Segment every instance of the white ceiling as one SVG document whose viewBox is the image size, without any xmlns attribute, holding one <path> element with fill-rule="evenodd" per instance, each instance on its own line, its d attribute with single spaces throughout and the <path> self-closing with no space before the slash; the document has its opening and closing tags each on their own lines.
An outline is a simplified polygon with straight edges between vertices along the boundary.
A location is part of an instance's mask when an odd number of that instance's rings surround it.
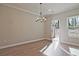
<svg viewBox="0 0 79 59">
<path fill-rule="evenodd" d="M 43 7 L 42 11 L 43 9 L 43 13 L 44 15 L 55 14 L 63 12 L 70 10 L 79 8 L 79 4 L 77 3 L 43 3 L 42 9 Z M 10 5 L 15 6 L 19 8 L 20 8 L 31 11 L 31 12 L 39 14 L 40 10 L 40 4 L 38 3 L 11 3 L 7 5 Z"/>
</svg>

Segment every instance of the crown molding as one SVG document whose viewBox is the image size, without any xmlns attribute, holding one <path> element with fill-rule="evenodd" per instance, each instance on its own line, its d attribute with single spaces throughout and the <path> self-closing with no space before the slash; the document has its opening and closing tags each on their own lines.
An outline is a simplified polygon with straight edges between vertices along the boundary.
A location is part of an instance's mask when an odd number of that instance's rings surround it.
<svg viewBox="0 0 79 59">
<path fill-rule="evenodd" d="M 27 13 L 34 15 L 39 16 L 39 14 L 33 12 L 22 8 L 17 7 L 12 5 L 6 4 L 1 4 L 4 6 L 16 9 Z"/>
</svg>

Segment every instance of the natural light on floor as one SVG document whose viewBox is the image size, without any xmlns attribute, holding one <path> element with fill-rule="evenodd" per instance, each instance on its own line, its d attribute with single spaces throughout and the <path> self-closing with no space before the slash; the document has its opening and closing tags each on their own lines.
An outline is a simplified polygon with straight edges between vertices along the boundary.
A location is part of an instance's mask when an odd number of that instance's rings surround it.
<svg viewBox="0 0 79 59">
<path fill-rule="evenodd" d="M 70 51 L 70 53 L 74 55 L 79 56 L 79 49 L 69 47 Z"/>
</svg>

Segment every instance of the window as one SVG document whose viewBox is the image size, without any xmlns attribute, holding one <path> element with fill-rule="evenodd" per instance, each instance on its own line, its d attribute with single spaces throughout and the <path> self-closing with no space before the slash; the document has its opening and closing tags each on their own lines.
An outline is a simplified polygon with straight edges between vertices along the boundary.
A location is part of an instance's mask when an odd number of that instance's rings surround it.
<svg viewBox="0 0 79 59">
<path fill-rule="evenodd" d="M 55 20 L 55 28 L 58 29 L 59 29 L 59 20 Z"/>
<path fill-rule="evenodd" d="M 72 17 L 68 17 L 68 28 L 70 29 L 74 29 L 79 28 L 79 16 L 74 16 Z"/>
</svg>

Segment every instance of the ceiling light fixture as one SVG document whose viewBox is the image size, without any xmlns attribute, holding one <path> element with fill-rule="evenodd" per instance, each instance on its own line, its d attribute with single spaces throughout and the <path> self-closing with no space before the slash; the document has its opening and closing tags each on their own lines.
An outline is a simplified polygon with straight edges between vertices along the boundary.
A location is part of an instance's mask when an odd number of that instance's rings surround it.
<svg viewBox="0 0 79 59">
<path fill-rule="evenodd" d="M 42 9 L 42 3 L 40 3 L 40 15 L 36 20 L 36 22 L 40 21 L 41 22 L 45 22 L 46 21 L 46 17 L 43 16 Z"/>
</svg>

